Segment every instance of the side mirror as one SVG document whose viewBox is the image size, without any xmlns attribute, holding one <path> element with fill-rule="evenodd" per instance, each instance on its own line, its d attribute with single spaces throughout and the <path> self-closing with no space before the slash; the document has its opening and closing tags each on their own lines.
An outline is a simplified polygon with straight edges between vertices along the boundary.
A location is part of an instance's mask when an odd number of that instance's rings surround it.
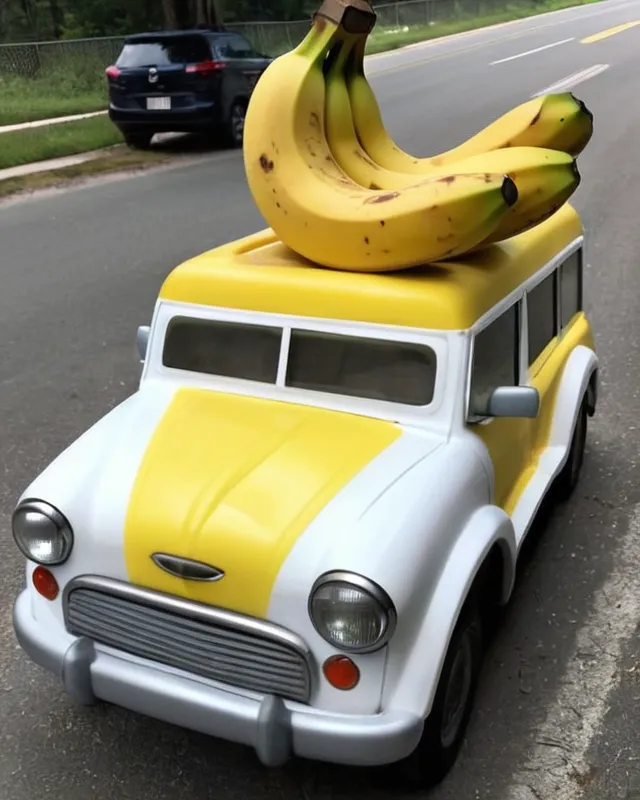
<svg viewBox="0 0 640 800">
<path fill-rule="evenodd" d="M 471 412 L 476 416 L 494 418 L 536 418 L 539 411 L 540 399 L 538 390 L 532 387 L 519 386 L 497 387 L 489 397 L 484 408 L 472 408 Z"/>
<path fill-rule="evenodd" d="M 140 326 L 137 331 L 136 343 L 139 356 L 141 361 L 144 362 L 146 358 L 148 343 L 150 332 L 150 326 Z"/>
</svg>

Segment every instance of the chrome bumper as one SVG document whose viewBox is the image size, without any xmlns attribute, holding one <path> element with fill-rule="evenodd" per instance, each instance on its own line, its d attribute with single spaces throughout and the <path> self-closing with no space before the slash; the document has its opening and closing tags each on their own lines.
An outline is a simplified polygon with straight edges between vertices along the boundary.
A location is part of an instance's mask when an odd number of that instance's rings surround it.
<svg viewBox="0 0 640 800">
<path fill-rule="evenodd" d="M 90 639 L 53 635 L 33 618 L 29 590 L 23 590 L 14 605 L 13 624 L 19 644 L 35 663 L 60 677 L 68 695 L 76 702 L 86 706 L 102 700 L 150 717 L 206 734 L 253 747 L 262 763 L 267 766 L 279 766 L 293 755 L 315 760 L 358 766 L 375 766 L 396 762 L 411 753 L 420 739 L 424 722 L 418 717 L 402 710 L 373 715 L 359 716 L 328 713 L 285 701 L 275 696 L 253 697 L 216 687 L 185 676 L 157 668 L 153 664 L 96 646 Z"/>
</svg>

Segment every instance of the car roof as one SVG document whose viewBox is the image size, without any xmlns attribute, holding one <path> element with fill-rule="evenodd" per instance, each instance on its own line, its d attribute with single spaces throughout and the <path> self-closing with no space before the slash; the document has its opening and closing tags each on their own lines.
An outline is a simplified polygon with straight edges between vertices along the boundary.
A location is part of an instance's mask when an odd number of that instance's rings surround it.
<svg viewBox="0 0 640 800">
<path fill-rule="evenodd" d="M 151 32 L 147 32 L 127 35 L 124 40 L 125 44 L 134 43 L 143 43 L 146 41 L 154 41 L 160 38 L 178 38 L 196 35 L 208 37 L 228 36 L 237 32 L 224 28 L 202 28 L 197 28 L 178 30 L 166 30 Z"/>
<path fill-rule="evenodd" d="M 400 272 L 380 274 L 350 272 L 320 268 L 298 256 L 278 240 L 273 231 L 269 229 L 204 253 L 175 268 L 166 279 L 160 291 L 163 300 L 261 312 L 427 329 L 462 330 L 469 328 L 502 300 L 537 273 L 559 253 L 582 237 L 583 231 L 579 215 L 568 203 L 551 217 L 525 233 L 454 261 L 428 265 Z"/>
</svg>

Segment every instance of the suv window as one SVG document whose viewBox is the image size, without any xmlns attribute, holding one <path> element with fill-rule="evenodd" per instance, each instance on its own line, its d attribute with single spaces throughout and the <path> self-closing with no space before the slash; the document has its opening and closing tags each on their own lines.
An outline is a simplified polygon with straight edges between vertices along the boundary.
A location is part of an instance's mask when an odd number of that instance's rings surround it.
<svg viewBox="0 0 640 800">
<path fill-rule="evenodd" d="M 529 344 L 529 365 L 533 364 L 557 333 L 556 294 L 556 273 L 555 271 L 527 293 L 528 340 Z"/>
<path fill-rule="evenodd" d="M 178 37 L 174 36 L 126 43 L 116 63 L 119 68 L 130 68 L 154 66 L 168 66 L 174 64 L 186 64 L 197 63 L 211 59 L 211 52 L 206 38 L 196 35 Z"/>
<path fill-rule="evenodd" d="M 433 399 L 437 361 L 435 352 L 427 345 L 355 337 L 292 329 L 286 381 L 288 386 L 307 390 L 365 398 L 416 406 L 427 406 Z"/>
<path fill-rule="evenodd" d="M 282 331 L 279 327 L 273 327 L 207 320 L 178 316 L 169 321 L 163 351 L 163 365 L 172 368 L 226 377 L 269 383 L 275 383 L 277 375 L 281 345 Z"/>
<path fill-rule="evenodd" d="M 573 253 L 565 260 L 560 269 L 560 290 L 561 324 L 562 328 L 566 327 L 572 318 L 578 311 L 582 310 L 582 250 L 580 249 Z"/>
<path fill-rule="evenodd" d="M 515 304 L 475 336 L 470 391 L 469 416 L 484 416 L 488 401 L 493 391 L 497 388 L 505 386 L 513 386 L 518 384 L 519 339 L 518 332 L 518 317 L 517 304 Z"/>
<path fill-rule="evenodd" d="M 217 51 L 220 57 L 226 59 L 257 59 L 261 57 L 247 40 L 239 34 L 232 34 L 216 40 L 215 45 Z"/>
</svg>

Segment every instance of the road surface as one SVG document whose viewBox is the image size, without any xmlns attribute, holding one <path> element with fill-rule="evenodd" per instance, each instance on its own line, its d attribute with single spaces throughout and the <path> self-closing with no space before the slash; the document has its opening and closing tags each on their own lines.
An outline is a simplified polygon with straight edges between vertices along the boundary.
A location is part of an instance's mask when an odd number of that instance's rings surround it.
<svg viewBox="0 0 640 800">
<path fill-rule="evenodd" d="M 430 796 L 436 800 L 616 800 L 640 798 L 640 487 L 638 472 L 640 437 L 640 163 L 638 137 L 640 126 L 640 25 L 597 37 L 615 27 L 640 20 L 640 2 L 607 1 L 396 52 L 370 60 L 368 68 L 392 134 L 405 149 L 424 155 L 451 147 L 511 107 L 548 87 L 572 88 L 595 112 L 596 134 L 580 162 L 584 180 L 575 198 L 590 235 L 586 290 L 603 366 L 601 404 L 591 427 L 584 477 L 575 498 L 552 516 L 528 550 L 511 607 L 487 658 L 477 708 L 459 764 L 448 780 Z M 10 604 L 23 583 L 22 565 L 11 539 L 8 518 L 14 502 L 31 478 L 74 437 L 136 388 L 137 368 L 134 346 L 136 326 L 149 320 L 157 290 L 168 271 L 182 259 L 262 226 L 246 187 L 240 153 L 214 153 L 192 164 L 11 203 L 0 206 L 0 576 L 4 599 L 0 609 L 0 800 L 25 800 L 44 796 L 62 800 L 218 800 L 380 800 L 391 796 L 386 776 L 296 761 L 280 771 L 264 772 L 250 751 L 105 706 L 87 710 L 71 707 L 57 680 L 31 664 L 14 643 L 10 622 Z"/>
</svg>

